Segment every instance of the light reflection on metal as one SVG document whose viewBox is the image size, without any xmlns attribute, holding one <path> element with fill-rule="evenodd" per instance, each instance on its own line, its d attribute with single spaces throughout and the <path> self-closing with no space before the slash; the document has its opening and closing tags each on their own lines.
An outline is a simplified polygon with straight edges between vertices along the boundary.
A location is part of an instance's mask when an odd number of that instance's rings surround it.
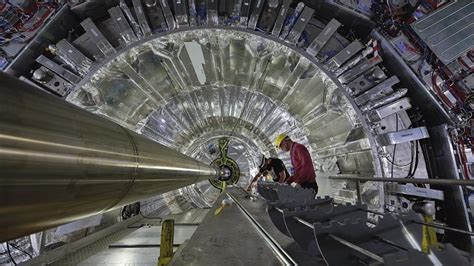
<svg viewBox="0 0 474 266">
<path fill-rule="evenodd" d="M 215 169 L 157 143 L 148 140 L 112 122 L 76 108 L 51 95 L 46 94 L 17 79 L 0 73 L 0 154 L 0 242 L 43 230 L 144 199 L 148 197 L 192 184 L 213 177 L 216 173 Z"/>
<path fill-rule="evenodd" d="M 275 86 L 268 82 L 274 80 L 275 74 L 275 70 L 280 67 L 278 62 L 273 63 L 276 57 L 279 60 L 285 58 L 285 54 L 289 55 L 288 60 L 292 57 L 298 57 L 298 54 L 292 52 L 285 47 L 286 46 L 274 47 L 278 44 L 272 42 L 272 41 L 259 38 L 240 32 L 234 32 L 230 31 L 230 35 L 225 38 L 236 41 L 229 41 L 230 48 L 232 48 L 234 43 L 238 40 L 249 41 L 249 46 L 245 46 L 243 57 L 250 55 L 248 62 L 252 64 L 257 60 L 251 57 L 257 54 L 257 51 L 251 52 L 255 49 L 266 49 L 273 53 L 272 57 L 274 58 L 271 62 L 268 67 L 260 68 L 261 69 L 267 69 L 268 76 L 264 79 L 260 78 L 256 78 L 255 80 L 266 80 L 262 85 L 257 87 L 261 87 L 262 93 L 271 97 L 274 92 Z M 232 115 L 239 114 L 239 110 L 236 110 L 236 106 L 245 106 L 233 101 L 235 99 L 243 99 L 235 97 L 225 96 L 225 102 L 222 102 L 221 95 L 219 98 L 209 97 L 211 95 L 201 95 L 209 100 L 213 98 L 217 100 L 217 102 L 214 101 L 210 103 L 210 106 L 202 106 L 206 108 L 205 109 L 199 108 L 194 102 L 190 101 L 183 101 L 180 103 L 176 103 L 177 110 L 171 112 L 176 114 L 179 109 L 180 111 L 182 107 L 187 106 L 183 109 L 191 109 L 187 112 L 193 113 L 198 110 L 199 113 L 206 113 L 206 109 L 208 110 L 213 110 L 214 108 L 223 104 L 226 108 L 221 110 L 228 112 L 232 111 Z M 120 64 L 116 65 L 110 65 L 106 68 L 97 72 L 92 78 L 91 83 L 85 84 L 83 92 L 92 92 L 97 95 L 105 95 L 106 91 L 111 91 L 105 87 L 103 87 L 104 83 L 103 80 L 109 80 L 114 77 L 109 76 L 120 69 Z M 214 35 L 219 35 L 224 33 L 224 31 L 218 30 L 197 30 L 192 33 L 186 32 L 177 33 L 175 37 L 175 35 L 168 36 L 159 41 L 161 43 L 165 43 L 168 41 L 173 41 L 178 39 L 189 40 L 193 40 L 203 47 L 202 51 L 206 51 L 205 45 L 207 41 L 212 39 Z M 313 103 L 310 105 L 306 104 L 302 104 L 302 99 L 298 99 L 295 94 L 294 97 L 286 94 L 285 99 L 285 104 L 291 103 L 294 107 L 298 106 L 298 109 L 289 107 L 291 111 L 297 115 L 299 110 L 302 113 L 307 112 L 311 107 Z M 122 120 L 121 122 L 123 123 L 123 112 L 111 112 L 112 110 L 108 111 L 106 110 L 112 107 L 113 108 L 110 104 L 103 105 L 101 98 L 92 96 L 92 99 L 98 99 L 95 100 L 97 107 L 103 109 L 107 113 L 101 112 L 102 114 L 111 115 L 113 120 Z M 222 77 L 226 79 L 222 81 L 228 84 L 244 82 L 241 86 L 253 86 L 250 84 L 251 80 L 246 79 L 238 80 L 235 73 L 230 72 L 227 74 L 223 73 Z M 209 72 L 209 65 L 210 67 L 208 60 L 210 60 L 209 54 L 204 53 L 204 59 L 206 63 L 204 66 L 206 66 L 204 70 L 205 71 L 206 83 L 211 84 L 217 81 L 215 74 L 208 75 L 213 72 Z M 323 73 L 318 72 L 313 73 L 315 80 L 322 78 L 323 82 L 318 86 L 331 86 L 332 90 L 335 90 L 335 85 L 331 85 L 328 78 L 325 78 Z M 137 47 L 136 53 L 133 47 L 130 51 L 130 55 L 134 57 L 126 56 L 122 55 L 119 57 L 128 58 L 132 58 L 138 56 L 137 52 L 140 53 L 147 53 L 153 57 L 153 55 L 147 52 L 147 46 Z M 151 86 L 162 91 L 162 94 L 168 94 L 166 86 L 162 86 L 157 83 L 154 83 L 148 76 L 144 76 L 143 79 L 148 79 Z M 75 91 L 68 99 L 76 104 L 83 105 L 80 98 L 77 97 L 80 91 Z M 153 40 L 148 42 L 152 45 L 148 45 L 148 47 L 154 47 L 152 51 L 154 54 L 157 50 L 161 50 L 162 45 L 158 46 L 153 43 L 158 43 L 158 40 Z M 270 121 L 281 115 L 279 113 L 275 113 L 272 117 L 273 119 L 268 117 L 264 119 L 268 122 L 262 125 L 262 127 L 275 124 Z M 184 59 L 181 57 L 177 58 L 176 56 L 168 58 L 163 58 L 165 63 L 168 59 L 171 62 L 180 62 Z M 283 128 L 274 127 L 267 133 L 271 136 L 277 134 L 270 131 L 283 130 L 290 130 L 291 127 L 287 129 Z M 228 70 L 224 67 L 223 71 L 231 71 L 233 63 L 235 64 L 237 58 L 232 59 L 232 56 L 229 62 L 231 68 Z M 179 118 L 176 120 L 177 124 L 186 125 L 189 123 L 183 121 L 184 118 L 177 117 Z M 299 94 L 301 89 L 305 89 L 307 87 L 299 88 L 295 86 L 292 91 Z M 238 71 L 250 71 L 248 68 L 242 67 L 237 67 Z M 150 69 L 158 67 L 158 71 L 161 71 L 159 65 L 156 66 L 150 65 L 145 69 Z M 155 62 L 160 62 L 159 58 L 166 52 L 160 52 Z M 250 72 L 245 74 L 246 76 L 261 75 L 258 73 L 252 74 Z M 220 57 L 224 56 L 224 50 L 218 50 Z M 245 115 L 258 114 L 254 112 L 246 111 Z M 195 68 L 190 68 L 192 69 L 187 69 L 189 73 L 195 72 Z M 102 84 L 92 85 L 96 82 L 93 80 L 101 81 Z M 281 74 L 283 74 L 281 70 L 279 70 L 279 79 L 282 80 Z M 188 63 L 181 64 L 187 67 L 193 64 Z M 258 119 L 262 119 L 263 117 L 257 116 L 251 120 Z M 314 101 L 314 105 L 318 105 L 322 102 Z M 114 71 L 108 71 L 111 67 L 114 67 Z M 144 111 L 149 108 L 143 109 L 147 104 L 141 106 Z M 173 83 L 173 80 L 171 80 L 165 83 Z M 200 82 L 194 86 L 201 86 Z M 262 64 L 269 62 L 266 59 Z M 165 138 L 168 138 L 167 135 L 161 135 Z M 224 95 L 230 93 L 226 90 Z M 170 137 L 169 140 L 172 141 L 174 137 Z M 246 61 L 240 61 L 240 64 L 244 63 Z M 136 127 L 132 123 L 131 128 Z M 141 115 L 135 111 L 134 114 Z M 200 36 L 201 39 L 194 39 Z M 183 52 L 187 53 L 186 48 Z M 316 88 L 315 93 L 319 92 Z M 220 116 L 221 115 L 226 115 L 221 112 Z M 291 75 L 291 72 L 287 72 L 287 73 Z M 325 92 L 325 89 L 320 90 Z M 252 103 L 247 104 L 252 106 Z M 283 82 L 281 85 L 285 86 Z M 221 87 L 222 83 L 218 86 Z M 301 109 L 304 105 L 305 108 Z M 225 46 L 221 48 L 221 49 L 225 48 Z M 258 54 L 262 54 L 259 51 Z M 174 73 L 178 73 L 175 70 Z M 179 87 L 183 88 L 183 85 Z M 251 97 L 250 99 L 256 99 Z M 134 100 L 131 97 L 130 100 Z M 132 121 L 136 121 L 134 118 Z M 272 87 L 267 87 L 270 85 Z M 248 52 L 248 55 L 245 54 Z M 219 40 L 222 38 L 218 38 Z M 139 97 L 137 100 L 141 98 Z M 120 72 L 116 73 L 119 74 Z M 179 83 L 183 84 L 182 82 Z"/>
<path fill-rule="evenodd" d="M 321 171 L 337 171 L 339 166 L 345 167 L 341 171 L 353 171 L 353 167 L 362 168 L 370 174 L 378 171 L 378 164 L 372 162 L 374 149 L 352 149 L 349 141 L 370 140 L 361 129 L 357 139 L 349 140 L 353 131 L 366 126 L 344 93 L 338 88 L 337 81 L 330 78 L 322 67 L 301 50 L 293 49 L 291 45 L 269 36 L 235 28 L 218 28 L 193 28 L 189 31 L 181 29 L 132 44 L 117 55 L 104 60 L 93 72 L 89 73 L 68 97 L 67 101 L 106 117 L 130 129 L 145 135 L 173 149 L 178 149 L 188 155 L 211 162 L 204 144 L 210 138 L 224 132 L 221 128 L 224 122 L 217 119 L 211 123 L 204 122 L 211 117 L 232 117 L 237 119 L 239 135 L 249 131 L 257 130 L 265 135 L 264 139 L 273 139 L 279 132 L 285 132 L 308 147 L 319 164 L 317 168 Z M 273 148 L 257 146 L 245 156 L 249 170 L 244 173 L 251 172 L 258 166 L 248 158 L 263 152 L 277 153 Z M 185 43 L 191 43 L 202 52 L 203 60 L 199 60 L 201 67 L 196 68 Z M 163 97 L 159 102 L 151 101 L 137 80 L 146 80 L 148 91 L 154 91 Z M 328 148 L 335 150 L 340 147 L 349 151 L 343 154 L 328 153 Z M 247 128 L 241 127 L 239 123 L 249 123 L 255 126 Z M 342 47 L 332 48 L 336 54 Z"/>
<path fill-rule="evenodd" d="M 399 221 L 401 227 L 405 238 L 406 238 L 413 248 L 421 252 L 421 247 L 418 243 L 418 242 L 408 230 L 402 221 Z M 428 254 L 428 256 L 433 264 L 434 265 L 439 266 L 443 265 L 436 256 L 432 253 Z"/>
</svg>

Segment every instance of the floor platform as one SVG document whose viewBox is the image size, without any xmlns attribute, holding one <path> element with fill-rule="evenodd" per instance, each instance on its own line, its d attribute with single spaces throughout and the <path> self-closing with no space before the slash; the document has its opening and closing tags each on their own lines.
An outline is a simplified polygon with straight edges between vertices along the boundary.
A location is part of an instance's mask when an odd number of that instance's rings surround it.
<svg viewBox="0 0 474 266">
<path fill-rule="evenodd" d="M 76 249 L 74 244 L 62 251 L 62 258 L 51 262 L 47 254 L 29 261 L 24 265 L 76 265 L 85 266 L 100 265 L 127 266 L 131 265 L 150 266 L 156 266 L 160 252 L 161 226 L 161 218 L 152 218 L 148 219 L 137 216 L 133 218 L 134 222 L 82 248 Z M 162 217 L 164 219 L 175 219 L 175 226 L 174 243 L 176 247 L 182 244 L 192 236 L 210 209 L 193 209 L 188 212 L 170 215 Z"/>
<path fill-rule="evenodd" d="M 298 245 L 290 238 L 283 234 L 274 226 L 267 213 L 265 200 L 253 197 L 240 187 L 228 187 L 225 193 L 220 194 L 219 198 L 211 209 L 196 209 L 183 213 L 162 217 L 166 219 L 175 219 L 174 239 L 175 253 L 170 265 L 222 265 L 226 266 L 239 265 L 325 265 L 324 261 L 316 257 L 312 257 L 300 249 Z M 160 250 L 161 222 L 160 218 L 147 219 L 137 216 L 75 242 L 68 244 L 28 261 L 25 265 L 79 265 L 83 266 L 96 265 L 157 265 Z M 224 208 L 220 214 L 215 215 L 215 211 L 225 198 L 231 199 L 232 204 Z"/>
<path fill-rule="evenodd" d="M 251 199 L 249 194 L 240 187 L 229 187 L 219 198 L 214 206 L 208 213 L 195 233 L 175 255 L 171 263 L 178 266 L 185 265 L 325 265 L 324 261 L 316 257 L 312 257 L 300 249 L 298 245 L 290 238 L 278 231 L 271 221 L 266 211 L 266 202 L 261 199 Z M 218 216 L 214 212 L 220 205 L 221 201 L 226 198 L 233 199 L 233 204 L 225 208 Z"/>
</svg>

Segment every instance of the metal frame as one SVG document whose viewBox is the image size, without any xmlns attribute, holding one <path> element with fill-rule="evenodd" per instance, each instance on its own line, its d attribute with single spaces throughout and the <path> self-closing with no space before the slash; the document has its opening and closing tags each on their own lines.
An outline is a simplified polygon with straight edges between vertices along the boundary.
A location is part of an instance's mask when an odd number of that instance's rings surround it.
<svg viewBox="0 0 474 266">
<path fill-rule="evenodd" d="M 157 33 L 137 41 L 117 51 L 117 53 L 107 57 L 93 65 L 91 70 L 83 77 L 82 81 L 76 85 L 76 89 L 81 87 L 86 84 L 95 73 L 104 66 L 114 60 L 117 56 L 145 43 L 154 39 L 182 32 L 206 29 L 213 30 L 226 30 L 242 32 L 261 37 L 273 41 L 297 52 L 307 59 L 313 64 L 319 68 L 323 73 L 327 75 L 343 94 L 351 105 L 360 119 L 360 122 L 365 132 L 367 132 L 367 137 L 370 144 L 375 175 L 384 176 L 384 172 L 382 169 L 383 162 L 378 153 L 378 146 L 374 136 L 369 132 L 372 132 L 371 128 L 367 121 L 364 117 L 360 109 L 355 102 L 354 99 L 337 78 L 335 74 L 330 71 L 313 56 L 312 56 L 304 49 L 293 45 L 281 40 L 276 36 L 263 33 L 245 28 L 226 26 L 221 26 L 203 25 L 201 26 L 193 26 L 184 28 L 180 28 L 163 32 Z M 381 205 L 384 205 L 383 189 L 380 189 L 380 197 Z"/>
</svg>

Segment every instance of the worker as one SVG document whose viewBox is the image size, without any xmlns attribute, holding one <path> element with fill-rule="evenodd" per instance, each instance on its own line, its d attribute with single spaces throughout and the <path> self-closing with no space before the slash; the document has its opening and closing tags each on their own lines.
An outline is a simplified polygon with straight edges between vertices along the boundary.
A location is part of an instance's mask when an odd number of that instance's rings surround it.
<svg viewBox="0 0 474 266">
<path fill-rule="evenodd" d="M 250 183 L 247 188 L 247 191 L 250 191 L 251 189 L 252 184 L 257 181 L 257 179 L 263 175 L 263 176 L 267 176 L 269 172 L 271 172 L 273 177 L 273 181 L 276 182 L 284 183 L 285 181 L 289 176 L 289 174 L 282 160 L 281 160 L 277 158 L 267 158 L 263 155 L 261 159 L 261 162 L 259 166 L 259 171 L 254 177 Z"/>
<path fill-rule="evenodd" d="M 291 162 L 293 166 L 294 172 L 285 182 L 294 186 L 300 186 L 304 188 L 309 188 L 313 189 L 316 195 L 318 191 L 318 188 L 316 180 L 316 176 L 311 156 L 307 148 L 303 145 L 299 143 L 292 141 L 290 137 L 285 134 L 279 134 L 275 139 L 275 146 L 281 149 L 286 152 L 290 152 Z"/>
</svg>

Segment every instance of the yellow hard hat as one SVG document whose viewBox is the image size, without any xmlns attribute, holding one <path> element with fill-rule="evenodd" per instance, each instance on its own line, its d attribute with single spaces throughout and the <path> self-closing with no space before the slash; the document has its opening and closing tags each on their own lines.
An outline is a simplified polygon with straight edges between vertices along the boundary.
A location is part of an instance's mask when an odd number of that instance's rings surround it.
<svg viewBox="0 0 474 266">
<path fill-rule="evenodd" d="M 288 136 L 286 134 L 282 133 L 283 134 L 279 134 L 275 139 L 274 143 L 277 148 L 279 148 L 283 140 L 287 138 Z"/>
</svg>

